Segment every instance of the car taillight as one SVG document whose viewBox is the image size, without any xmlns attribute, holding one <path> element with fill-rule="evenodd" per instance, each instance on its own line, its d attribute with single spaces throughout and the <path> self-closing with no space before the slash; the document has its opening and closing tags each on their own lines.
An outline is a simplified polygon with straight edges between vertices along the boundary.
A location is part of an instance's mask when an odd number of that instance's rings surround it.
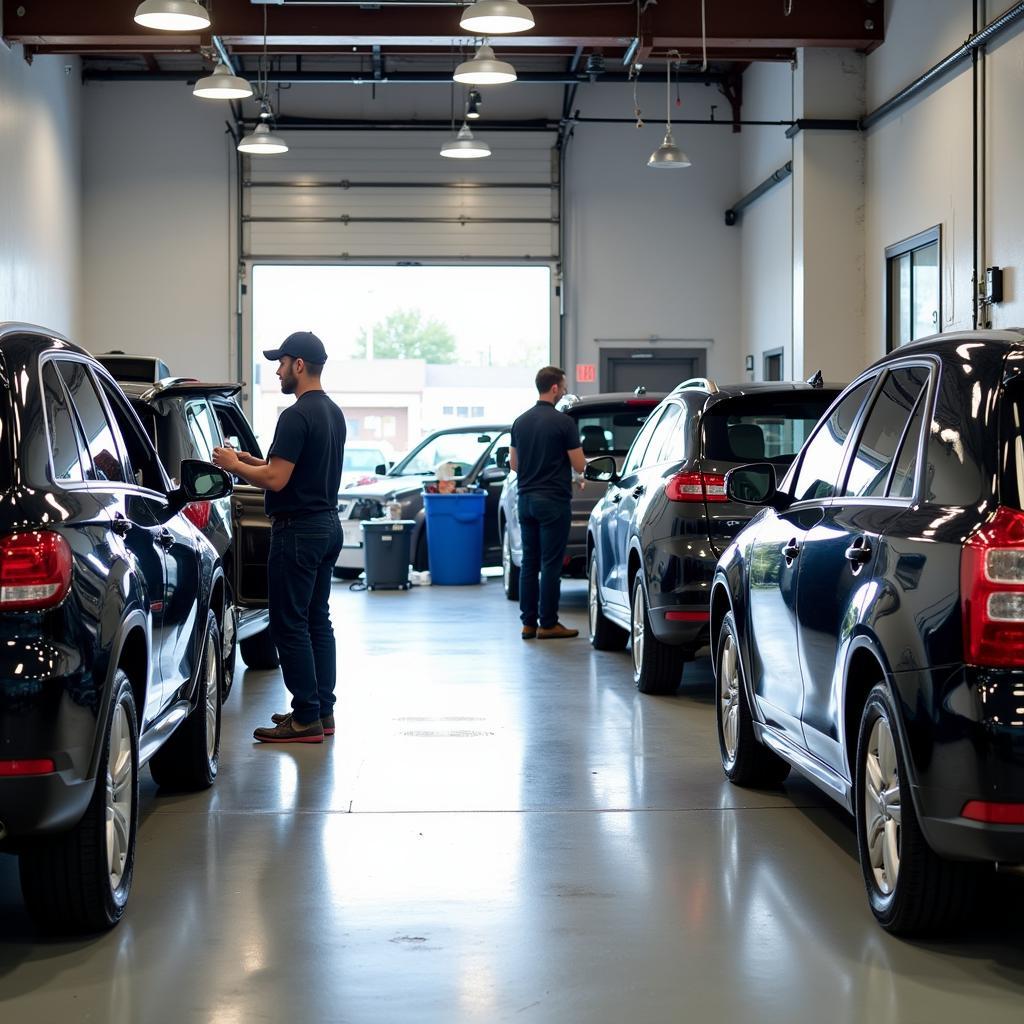
<svg viewBox="0 0 1024 1024">
<path fill-rule="evenodd" d="M 975 800 L 966 802 L 961 812 L 962 817 L 970 820 L 992 824 L 1008 824 L 1019 825 L 1024 824 L 1024 803 L 1003 803 Z"/>
<path fill-rule="evenodd" d="M 964 643 L 964 661 L 969 664 L 990 667 L 1018 667 L 1024 664 L 1024 512 L 1000 506 L 988 523 L 964 544 L 961 556 L 960 585 Z"/>
<path fill-rule="evenodd" d="M 13 534 L 0 538 L 0 611 L 38 610 L 55 606 L 64 599 L 70 588 L 72 572 L 72 559 L 70 547 L 61 535 L 48 531 L 35 531 Z"/>
<path fill-rule="evenodd" d="M 683 472 L 672 476 L 665 485 L 666 494 L 670 501 L 689 502 L 723 502 L 727 501 L 724 475 L 695 472 Z"/>
<path fill-rule="evenodd" d="M 209 524 L 211 516 L 211 503 L 207 501 L 197 501 L 185 505 L 181 512 L 198 528 L 202 530 L 206 529 Z"/>
<path fill-rule="evenodd" d="M 30 760 L 12 760 L 0 761 L 0 778 L 21 777 L 54 773 L 56 769 L 55 762 L 51 759 L 32 759 Z"/>
</svg>

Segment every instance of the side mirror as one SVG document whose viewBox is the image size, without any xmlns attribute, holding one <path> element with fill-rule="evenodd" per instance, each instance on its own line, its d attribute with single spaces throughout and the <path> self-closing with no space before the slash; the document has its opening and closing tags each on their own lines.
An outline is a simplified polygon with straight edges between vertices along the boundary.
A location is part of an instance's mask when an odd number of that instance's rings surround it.
<svg viewBox="0 0 1024 1024">
<path fill-rule="evenodd" d="M 725 482 L 726 492 L 729 499 L 740 503 L 761 506 L 768 506 L 780 511 L 784 510 L 790 503 L 788 497 L 778 491 L 775 467 L 769 463 L 756 463 L 729 471 L 726 475 Z"/>
<path fill-rule="evenodd" d="M 614 458 L 610 456 L 603 456 L 594 459 L 587 463 L 584 473 L 585 480 L 599 482 L 614 483 L 619 479 Z"/>
<path fill-rule="evenodd" d="M 500 446 L 495 449 L 495 465 L 499 468 L 505 470 L 509 470 L 509 462 L 510 446 Z"/>
<path fill-rule="evenodd" d="M 498 483 L 504 481 L 508 475 L 508 469 L 497 466 L 489 466 L 482 470 L 480 477 L 480 482 L 485 485 Z"/>
<path fill-rule="evenodd" d="M 382 463 L 375 466 L 374 470 L 374 474 L 378 476 L 384 476 L 388 471 L 390 465 Z"/>
<path fill-rule="evenodd" d="M 169 494 L 169 504 L 173 515 L 192 502 L 216 500 L 232 493 L 233 487 L 231 476 L 223 470 L 209 463 L 198 460 L 187 459 L 182 461 L 180 471 L 181 485 Z"/>
</svg>

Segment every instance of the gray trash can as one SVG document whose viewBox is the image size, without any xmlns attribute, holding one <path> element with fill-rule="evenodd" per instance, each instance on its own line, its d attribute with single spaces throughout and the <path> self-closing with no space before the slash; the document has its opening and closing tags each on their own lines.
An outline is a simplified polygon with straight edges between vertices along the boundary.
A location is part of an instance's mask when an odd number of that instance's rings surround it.
<svg viewBox="0 0 1024 1024">
<path fill-rule="evenodd" d="M 382 519 L 363 521 L 361 525 L 364 549 L 366 586 L 368 590 L 383 589 L 410 590 L 409 571 L 412 534 L 415 521 Z"/>
</svg>

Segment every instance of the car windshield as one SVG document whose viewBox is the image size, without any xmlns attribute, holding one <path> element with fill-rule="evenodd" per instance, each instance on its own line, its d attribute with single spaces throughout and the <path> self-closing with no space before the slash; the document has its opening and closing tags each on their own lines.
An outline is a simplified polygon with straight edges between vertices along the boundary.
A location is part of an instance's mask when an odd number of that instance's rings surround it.
<svg viewBox="0 0 1024 1024">
<path fill-rule="evenodd" d="M 626 408 L 618 407 L 608 409 L 596 408 L 585 408 L 571 410 L 569 414 L 576 420 L 584 454 L 590 456 L 605 454 L 618 454 L 623 455 L 627 452 L 641 427 L 656 406 L 656 401 Z"/>
<path fill-rule="evenodd" d="M 344 471 L 349 472 L 373 472 L 377 466 L 387 463 L 382 451 L 376 449 L 346 448 L 344 455 Z"/>
<path fill-rule="evenodd" d="M 416 448 L 400 463 L 396 466 L 390 476 L 433 475 L 441 463 L 450 462 L 457 464 L 457 475 L 464 475 L 480 458 L 497 435 L 493 432 L 481 431 L 467 431 L 441 434 L 427 439 Z"/>
<path fill-rule="evenodd" d="M 702 419 L 704 458 L 714 461 L 746 463 L 767 461 L 783 464 L 790 463 L 838 393 L 833 389 L 755 394 L 724 400 L 712 406 Z"/>
</svg>

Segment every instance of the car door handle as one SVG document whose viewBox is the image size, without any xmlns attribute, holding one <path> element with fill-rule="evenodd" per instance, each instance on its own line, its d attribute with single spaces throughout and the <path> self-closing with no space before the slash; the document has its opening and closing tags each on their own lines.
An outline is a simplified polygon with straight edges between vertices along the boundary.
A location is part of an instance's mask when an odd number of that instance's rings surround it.
<svg viewBox="0 0 1024 1024">
<path fill-rule="evenodd" d="M 633 498 L 639 498 L 644 494 L 646 489 L 644 485 L 639 485 L 633 489 L 632 494 Z"/>
<path fill-rule="evenodd" d="M 111 527 L 112 531 L 119 536 L 124 537 L 130 532 L 131 523 L 121 512 L 116 512 Z"/>
<path fill-rule="evenodd" d="M 173 534 L 164 528 L 158 536 L 159 542 L 164 549 L 169 549 L 174 545 L 175 541 Z"/>
<path fill-rule="evenodd" d="M 862 566 L 868 562 L 871 556 L 872 552 L 871 548 L 864 538 L 858 538 L 845 552 L 845 557 L 856 567 Z"/>
<path fill-rule="evenodd" d="M 800 545 L 793 538 L 782 550 L 782 552 L 787 561 L 792 561 L 797 558 L 801 550 Z"/>
<path fill-rule="evenodd" d="M 622 496 L 621 492 L 617 492 L 610 498 L 611 502 L 617 504 L 621 502 Z"/>
</svg>

